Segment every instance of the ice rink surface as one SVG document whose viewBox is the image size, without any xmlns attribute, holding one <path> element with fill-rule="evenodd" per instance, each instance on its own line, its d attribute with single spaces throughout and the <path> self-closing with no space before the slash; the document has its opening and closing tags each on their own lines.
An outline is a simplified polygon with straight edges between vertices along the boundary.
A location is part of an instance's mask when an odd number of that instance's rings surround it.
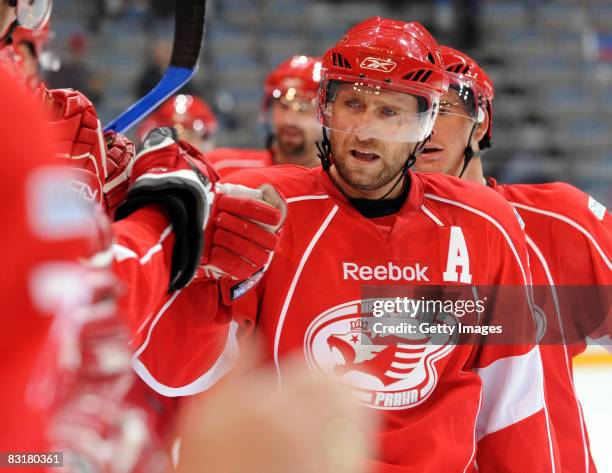
<svg viewBox="0 0 612 473">
<path fill-rule="evenodd" d="M 578 396 L 581 400 L 590 438 L 592 452 L 598 473 L 612 473 L 612 361 L 604 363 L 590 364 L 579 364 L 575 366 L 575 384 Z"/>
</svg>

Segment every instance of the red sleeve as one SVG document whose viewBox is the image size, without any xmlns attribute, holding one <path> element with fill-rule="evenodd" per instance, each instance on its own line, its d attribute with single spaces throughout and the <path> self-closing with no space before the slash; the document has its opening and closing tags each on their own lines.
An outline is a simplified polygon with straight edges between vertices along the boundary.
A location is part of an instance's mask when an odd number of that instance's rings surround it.
<svg viewBox="0 0 612 473">
<path fill-rule="evenodd" d="M 564 183 L 550 183 L 537 185 L 517 185 L 503 186 L 505 194 L 522 215 L 527 225 L 526 232 L 540 249 L 555 285 L 568 342 L 574 355 L 584 350 L 584 336 L 599 340 L 608 348 L 612 345 L 611 301 L 612 275 L 612 218 L 604 206 L 587 194 L 572 186 Z"/>
<path fill-rule="evenodd" d="M 135 333 L 148 318 L 153 310 L 167 294 L 170 275 L 174 237 L 171 226 L 162 210 L 153 207 L 138 210 L 127 218 L 114 223 L 112 227 L 115 239 L 113 246 L 113 252 L 115 257 L 114 270 L 125 286 L 124 294 L 121 300 L 121 311 L 124 315 L 128 325 Z"/>
<path fill-rule="evenodd" d="M 544 391 L 543 369 L 539 350 L 535 343 L 535 322 L 530 303 L 531 296 L 526 281 L 530 281 L 526 243 L 520 226 L 510 207 L 506 206 L 495 215 L 499 226 L 491 232 L 489 245 L 499 257 L 490 262 L 491 288 L 496 298 L 489 314 L 491 324 L 499 324 L 504 332 L 501 345 L 488 337 L 478 348 L 473 367 L 482 380 L 482 396 L 477 422 L 477 461 L 479 472 L 553 472 L 558 459 L 556 441 L 548 416 Z"/>
<path fill-rule="evenodd" d="M 162 211 L 154 208 L 144 208 L 113 224 L 115 239 L 113 250 L 115 257 L 115 272 L 126 286 L 121 307 L 134 336 L 133 342 L 134 356 L 132 364 L 136 372 L 152 389 L 165 396 L 171 397 L 189 395 L 205 390 L 213 384 L 230 369 L 238 353 L 236 336 L 237 324 L 227 324 L 231 316 L 219 317 L 219 296 L 217 283 L 196 277 L 187 287 L 169 294 L 167 290 L 170 278 L 172 251 L 174 240 L 171 226 Z"/>
<path fill-rule="evenodd" d="M 572 298 L 572 294 L 576 294 L 576 290 L 569 290 L 564 294 L 566 301 L 560 302 L 565 305 L 573 304 L 571 312 L 572 321 L 578 324 L 580 331 L 612 352 L 612 217 L 605 208 L 591 197 L 577 190 L 582 194 L 587 203 L 588 211 L 584 209 L 573 219 L 568 219 L 569 223 L 564 223 L 565 233 L 569 233 L 567 240 L 571 242 L 570 251 L 573 255 L 565 257 L 568 262 L 564 272 L 563 283 L 584 286 L 581 291 L 585 295 Z"/>
<path fill-rule="evenodd" d="M 137 334 L 134 346 L 135 352 L 132 365 L 142 380 L 158 393 L 168 397 L 188 396 L 207 390 L 231 369 L 239 354 L 237 335 L 237 322 L 217 321 L 219 296 L 217 283 L 210 280 L 196 278 L 186 287 L 167 296 L 152 312 Z"/>
</svg>

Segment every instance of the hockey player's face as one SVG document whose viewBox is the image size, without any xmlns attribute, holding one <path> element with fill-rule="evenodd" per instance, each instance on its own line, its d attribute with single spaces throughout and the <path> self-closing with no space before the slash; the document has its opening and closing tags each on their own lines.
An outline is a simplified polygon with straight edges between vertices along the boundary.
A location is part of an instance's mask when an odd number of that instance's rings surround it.
<svg viewBox="0 0 612 473">
<path fill-rule="evenodd" d="M 416 157 L 415 170 L 419 172 L 432 172 L 458 176 L 462 170 L 464 159 L 464 154 L 475 120 L 469 116 L 462 101 L 455 90 L 450 90 L 442 98 L 440 102 L 440 112 L 436 120 L 431 140 L 427 144 L 422 152 Z"/>
<path fill-rule="evenodd" d="M 284 157 L 299 157 L 311 151 L 310 149 L 319 138 L 320 132 L 320 127 L 316 121 L 314 103 L 310 100 L 303 99 L 288 100 L 285 98 L 273 101 L 271 108 L 271 123 L 279 150 Z"/>
<path fill-rule="evenodd" d="M 382 89 L 373 94 L 356 93 L 351 85 L 340 86 L 334 101 L 334 107 L 329 136 L 332 148 L 334 166 L 332 170 L 347 194 L 369 198 L 378 198 L 387 193 L 404 166 L 415 144 L 406 142 L 384 140 L 385 130 L 389 130 L 389 136 L 399 136 L 398 127 L 409 126 L 406 121 L 398 118 L 416 114 L 417 110 L 417 99 L 407 94 L 388 93 Z M 351 132 L 344 132 L 339 130 L 354 130 Z"/>
</svg>

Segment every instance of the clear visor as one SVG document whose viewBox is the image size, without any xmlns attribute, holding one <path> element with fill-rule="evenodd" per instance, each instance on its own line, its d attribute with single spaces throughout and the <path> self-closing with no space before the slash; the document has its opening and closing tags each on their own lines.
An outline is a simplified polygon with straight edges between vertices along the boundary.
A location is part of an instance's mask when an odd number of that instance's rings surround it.
<svg viewBox="0 0 612 473">
<path fill-rule="evenodd" d="M 481 96 L 478 86 L 471 80 L 459 75 L 453 75 L 450 79 L 449 91 L 443 95 L 440 100 L 440 109 L 439 111 L 440 117 L 449 116 L 456 116 L 465 118 L 474 121 L 478 121 Z"/>
<path fill-rule="evenodd" d="M 306 94 L 299 92 L 293 92 L 290 90 L 276 98 L 273 97 L 268 106 L 265 115 L 265 119 L 274 129 L 281 126 L 304 128 L 318 127 L 315 110 L 316 102 L 316 97 L 312 94 Z"/>
<path fill-rule="evenodd" d="M 318 112 L 318 122 L 328 130 L 358 135 L 362 139 L 374 139 L 393 142 L 416 143 L 422 141 L 431 134 L 438 110 L 439 94 L 415 88 L 402 87 L 391 90 L 388 83 L 358 79 L 348 82 L 345 77 L 343 81 L 331 80 L 323 84 L 322 90 L 326 92 L 327 97 L 321 97 Z"/>
<path fill-rule="evenodd" d="M 16 15 L 20 25 L 28 29 L 34 30 L 42 28 L 48 21 L 52 10 L 52 0 L 19 0 L 17 4 Z"/>
</svg>

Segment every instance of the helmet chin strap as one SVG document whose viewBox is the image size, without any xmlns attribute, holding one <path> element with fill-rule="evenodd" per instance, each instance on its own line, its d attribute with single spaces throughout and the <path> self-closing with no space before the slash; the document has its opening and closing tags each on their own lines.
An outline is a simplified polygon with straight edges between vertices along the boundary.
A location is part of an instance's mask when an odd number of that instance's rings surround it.
<svg viewBox="0 0 612 473">
<path fill-rule="evenodd" d="M 315 142 L 317 147 L 318 151 L 317 155 L 321 162 L 322 167 L 324 171 L 328 172 L 331 167 L 331 143 L 329 140 L 326 129 L 325 127 L 322 127 L 323 140 L 320 142 Z"/>
<path fill-rule="evenodd" d="M 416 156 L 420 153 L 431 138 L 431 134 L 422 141 L 416 144 L 398 174 L 398 177 L 395 183 L 390 190 L 377 200 L 383 200 L 396 188 L 401 181 L 406 179 L 408 175 L 408 170 L 416 163 Z M 332 164 L 331 153 L 332 155 L 332 147 L 325 127 L 323 127 L 323 140 L 320 142 L 316 142 L 318 153 L 317 155 L 321 161 L 322 168 L 328 174 Z"/>
<path fill-rule="evenodd" d="M 473 157 L 478 154 L 474 151 L 471 145 L 471 142 L 473 135 L 480 123 L 475 122 L 471 130 L 468 140 L 467 145 L 464 151 L 464 158 L 462 170 L 458 176 L 461 179 L 466 170 Z"/>
</svg>

